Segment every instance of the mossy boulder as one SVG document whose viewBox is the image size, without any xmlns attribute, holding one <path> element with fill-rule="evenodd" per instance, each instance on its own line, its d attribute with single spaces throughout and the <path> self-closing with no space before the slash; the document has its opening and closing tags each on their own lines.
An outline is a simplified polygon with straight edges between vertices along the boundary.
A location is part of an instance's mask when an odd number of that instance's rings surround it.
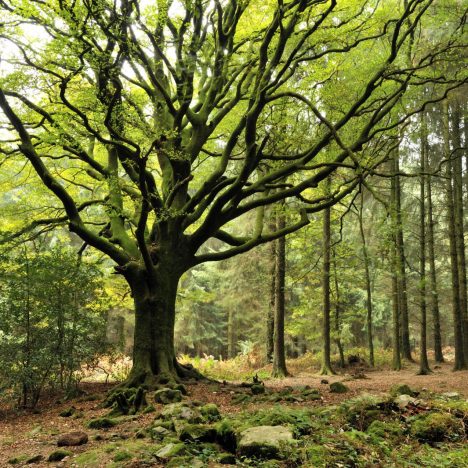
<svg viewBox="0 0 468 468">
<path fill-rule="evenodd" d="M 294 437 L 291 429 L 283 426 L 258 426 L 249 428 L 241 432 L 237 448 L 239 456 L 262 458 L 270 459 L 280 457 L 294 443 Z"/>
<path fill-rule="evenodd" d="M 104 402 L 103 406 L 111 408 L 109 415 L 110 416 L 133 415 L 137 413 L 141 410 L 147 407 L 148 404 L 146 398 L 146 389 L 140 386 L 136 388 L 131 388 L 119 389 L 112 392 Z"/>
<path fill-rule="evenodd" d="M 181 402 L 183 395 L 181 391 L 176 389 L 168 388 L 163 388 L 156 391 L 154 395 L 154 401 L 160 404 L 167 405 L 173 403 Z"/>
<path fill-rule="evenodd" d="M 72 452 L 66 450 L 60 449 L 55 451 L 50 454 L 47 460 L 50 462 L 53 462 L 60 461 L 69 456 L 72 455 Z"/>
<path fill-rule="evenodd" d="M 180 440 L 186 442 L 215 442 L 217 438 L 217 431 L 213 426 L 209 425 L 187 424 L 181 430 L 179 436 Z"/>
<path fill-rule="evenodd" d="M 64 417 L 69 417 L 73 416 L 76 412 L 77 411 L 75 407 L 71 407 L 64 410 L 59 413 L 59 416 Z"/>
<path fill-rule="evenodd" d="M 87 427 L 91 429 L 107 429 L 116 426 L 118 423 L 114 419 L 106 417 L 101 417 L 103 418 L 98 418 L 92 419 L 87 423 Z"/>
<path fill-rule="evenodd" d="M 172 431 L 167 428 L 160 425 L 158 425 L 150 428 L 148 432 L 149 432 L 150 437 L 154 440 L 162 440 L 172 434 Z"/>
<path fill-rule="evenodd" d="M 440 442 L 446 440 L 455 440 L 463 433 L 463 425 L 461 421 L 451 414 L 447 413 L 431 412 L 427 414 L 419 416 L 415 419 L 411 425 L 411 434 L 422 442 Z"/>
<path fill-rule="evenodd" d="M 187 454 L 187 446 L 183 443 L 169 443 L 158 450 L 155 454 L 158 458 L 165 459 L 171 458 L 177 456 L 182 456 Z"/>
<path fill-rule="evenodd" d="M 330 392 L 333 393 L 347 393 L 349 390 L 347 386 L 341 382 L 334 382 L 330 384 Z"/>
<path fill-rule="evenodd" d="M 396 397 L 400 395 L 408 395 L 412 397 L 416 397 L 419 393 L 410 388 L 407 384 L 395 384 L 397 385 L 393 385 L 390 389 L 390 392 L 391 396 Z"/>
<path fill-rule="evenodd" d="M 218 408 L 216 404 L 212 403 L 210 403 L 200 407 L 200 411 L 202 415 L 208 422 L 212 422 L 216 421 L 220 419 L 220 413 Z"/>
<path fill-rule="evenodd" d="M 251 387 L 251 391 L 253 395 L 258 395 L 263 394 L 265 393 L 265 389 L 264 385 L 260 384 L 253 384 Z"/>
<path fill-rule="evenodd" d="M 229 420 L 225 419 L 217 423 L 215 427 L 217 435 L 217 442 L 226 450 L 233 453 L 235 452 L 237 447 L 237 443 L 236 432 Z"/>
<path fill-rule="evenodd" d="M 223 453 L 225 454 L 221 454 L 218 460 L 219 464 L 232 465 L 230 464 L 235 465 L 236 463 L 236 458 L 233 454 L 227 453 Z"/>
<path fill-rule="evenodd" d="M 188 403 L 184 402 L 180 402 L 178 403 L 172 403 L 165 406 L 159 417 L 164 420 L 183 420 L 189 423 L 201 423 L 203 419 L 202 415 L 199 409 Z"/>
<path fill-rule="evenodd" d="M 29 458 L 26 460 L 26 464 L 34 464 L 39 463 L 44 460 L 44 456 L 40 454 L 33 456 Z"/>
</svg>

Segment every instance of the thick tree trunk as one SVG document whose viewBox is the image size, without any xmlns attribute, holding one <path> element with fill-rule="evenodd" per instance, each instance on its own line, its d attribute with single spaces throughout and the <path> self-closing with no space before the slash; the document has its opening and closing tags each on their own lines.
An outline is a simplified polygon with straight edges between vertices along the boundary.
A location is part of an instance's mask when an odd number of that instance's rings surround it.
<svg viewBox="0 0 468 468">
<path fill-rule="evenodd" d="M 424 112 L 421 115 L 421 165 L 420 188 L 420 200 L 419 204 L 420 212 L 420 282 L 419 286 L 420 292 L 420 318 L 421 322 L 420 337 L 420 360 L 419 375 L 426 375 L 431 372 L 429 367 L 427 353 L 427 315 L 426 292 L 426 232 L 425 219 L 426 215 L 425 202 L 425 177 L 424 173 L 426 169 L 427 149 L 426 139 L 427 131 Z"/>
<path fill-rule="evenodd" d="M 228 328 L 227 332 L 228 336 L 228 358 L 234 358 L 236 355 L 236 349 L 237 337 L 236 331 L 237 329 L 236 325 L 235 312 L 233 308 L 234 307 L 230 307 L 228 314 Z"/>
<path fill-rule="evenodd" d="M 435 357 L 435 361 L 439 363 L 444 362 L 444 359 L 442 351 L 442 343 L 440 319 L 439 300 L 438 294 L 437 275 L 435 261 L 434 228 L 432 192 L 432 178 L 429 174 L 427 178 L 427 192 L 428 214 L 428 228 L 427 232 L 428 250 L 430 277 L 430 284 L 431 310 L 433 325 L 433 336 Z"/>
<path fill-rule="evenodd" d="M 131 272 L 127 270 L 124 274 L 130 286 L 134 301 L 135 311 L 135 321 L 133 359 L 133 366 L 127 381 L 122 385 L 132 387 L 143 385 L 151 388 L 161 384 L 174 383 L 186 377 L 196 377 L 201 376 L 195 370 L 188 368 L 177 363 L 174 348 L 175 307 L 178 283 L 180 275 L 173 272 L 172 266 L 175 262 L 171 261 L 170 257 L 162 258 L 155 269 L 155 276 L 151 279 L 145 269 L 137 266 L 133 267 Z"/>
<path fill-rule="evenodd" d="M 402 357 L 410 361 L 413 361 L 411 354 L 409 327 L 406 268 L 406 260 L 404 242 L 402 216 L 401 197 L 401 186 L 399 173 L 400 169 L 399 162 L 399 152 L 397 151 L 394 157 L 394 184 L 395 221 L 396 235 L 396 247 L 398 271 L 397 276 L 398 284 L 400 324 L 401 351 Z"/>
<path fill-rule="evenodd" d="M 323 212 L 323 265 L 322 282 L 323 308 L 322 341 L 323 339 L 321 374 L 326 375 L 334 374 L 331 364 L 331 343 L 330 334 L 331 330 L 330 323 L 330 316 L 331 312 L 330 301 L 330 259 L 331 237 L 331 207 L 326 207 Z M 329 188 L 329 180 L 327 183 Z"/>
<path fill-rule="evenodd" d="M 285 303 L 285 287 L 286 255 L 286 240 L 284 236 L 277 240 L 276 255 L 276 274 L 275 287 L 276 291 L 275 296 L 274 331 L 274 341 L 273 362 L 272 377 L 284 377 L 289 375 L 286 366 L 285 352 L 284 333 Z M 277 230 L 285 229 L 285 222 L 284 213 L 280 213 L 278 217 Z"/>
<path fill-rule="evenodd" d="M 369 358 L 369 363 L 373 368 L 375 364 L 374 353 L 372 320 L 373 316 L 372 297 L 372 292 L 370 272 L 370 263 L 366 240 L 363 219 L 363 204 L 364 200 L 363 193 L 361 190 L 361 202 L 359 212 L 359 224 L 361 237 L 365 271 L 366 289 L 366 299 L 367 321 L 366 319 Z"/>
<path fill-rule="evenodd" d="M 444 150 L 444 158 L 448 160 L 446 164 L 447 211 L 448 217 L 448 232 L 450 251 L 450 259 L 452 279 L 452 300 L 453 316 L 455 356 L 454 370 L 462 370 L 467 368 L 466 358 L 464 354 L 462 313 L 460 301 L 460 288 L 458 262 L 456 233 L 455 218 L 456 220 L 453 183 L 453 176 L 450 145 L 449 122 L 448 104 L 446 100 L 443 103 L 443 128 Z"/>
</svg>

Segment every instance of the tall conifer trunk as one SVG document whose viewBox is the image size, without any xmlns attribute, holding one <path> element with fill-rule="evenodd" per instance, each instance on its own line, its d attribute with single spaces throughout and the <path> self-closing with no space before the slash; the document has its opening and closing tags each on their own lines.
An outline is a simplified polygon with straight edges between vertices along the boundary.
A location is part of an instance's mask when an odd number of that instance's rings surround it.
<svg viewBox="0 0 468 468">
<path fill-rule="evenodd" d="M 424 112 L 421 115 L 421 150 L 420 157 L 421 161 L 420 192 L 420 199 L 419 203 L 420 215 L 420 280 L 419 288 L 420 292 L 420 359 L 419 375 L 425 375 L 430 373 L 427 354 L 427 315 L 426 292 L 426 225 L 425 220 L 426 216 L 425 201 L 425 176 L 427 153 L 427 149 L 426 140 L 427 130 Z"/>
<path fill-rule="evenodd" d="M 460 301 L 460 288 L 457 246 L 455 219 L 456 219 L 454 196 L 452 162 L 450 146 L 449 119 L 449 112 L 447 99 L 443 103 L 443 129 L 444 151 L 444 158 L 447 160 L 446 165 L 446 188 L 448 225 L 448 232 L 450 252 L 450 260 L 452 279 L 452 302 L 455 350 L 455 357 L 454 370 L 461 370 L 466 368 L 466 358 L 464 353 L 462 312 Z"/>
</svg>

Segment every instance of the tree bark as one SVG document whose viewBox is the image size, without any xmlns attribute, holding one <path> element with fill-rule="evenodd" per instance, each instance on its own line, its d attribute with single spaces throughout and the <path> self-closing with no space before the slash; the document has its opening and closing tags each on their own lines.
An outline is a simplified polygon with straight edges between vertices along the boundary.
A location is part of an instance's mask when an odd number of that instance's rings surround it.
<svg viewBox="0 0 468 468">
<path fill-rule="evenodd" d="M 233 308 L 234 307 L 230 307 L 228 314 L 228 331 L 227 329 L 228 335 L 228 358 L 234 358 L 236 355 L 236 333 L 235 312 Z"/>
<path fill-rule="evenodd" d="M 460 126 L 461 122 L 461 113 L 460 106 L 456 98 L 453 105 L 452 120 L 453 143 L 454 151 L 452 158 L 452 165 L 454 184 L 455 227 L 457 254 L 457 261 L 459 281 L 460 306 L 462 319 L 463 341 L 463 345 L 465 361 L 468 361 L 468 321 L 467 288 L 466 264 L 464 231 L 463 185 L 462 150 L 462 143 Z"/>
<path fill-rule="evenodd" d="M 442 341 L 440 319 L 439 300 L 438 293 L 437 276 L 435 260 L 434 228 L 435 224 L 433 214 L 432 180 L 432 176 L 428 175 L 426 179 L 427 187 L 428 219 L 427 239 L 428 247 L 428 255 L 430 274 L 430 296 L 431 312 L 433 323 L 433 336 L 435 357 L 435 361 L 438 363 L 444 362 L 444 359 L 442 351 Z"/>
<path fill-rule="evenodd" d="M 448 103 L 446 99 L 443 103 L 443 129 L 444 151 L 444 158 L 448 161 L 446 164 L 446 188 L 447 204 L 448 226 L 448 234 L 450 250 L 450 258 L 452 281 L 452 305 L 454 334 L 455 356 L 454 370 L 461 370 L 466 369 L 466 358 L 464 354 L 462 320 L 462 314 L 460 300 L 460 288 L 456 232 L 455 219 L 456 219 L 454 198 L 453 177 L 450 143 Z"/>
<path fill-rule="evenodd" d="M 345 360 L 343 344 L 342 344 L 340 336 L 341 328 L 341 305 L 339 285 L 337 270 L 336 253 L 334 248 L 333 251 L 333 264 L 335 291 L 335 310 L 334 323 L 335 343 L 338 349 L 340 362 L 340 367 L 343 368 L 345 367 Z"/>
<path fill-rule="evenodd" d="M 420 193 L 419 209 L 420 213 L 420 281 L 419 285 L 420 299 L 420 360 L 419 375 L 426 375 L 431 372 L 429 366 L 427 354 L 427 315 L 426 292 L 426 233 L 425 220 L 426 216 L 425 199 L 425 176 L 427 152 L 426 137 L 427 131 L 424 111 L 421 115 L 421 152 L 420 156 L 421 160 Z"/>
<path fill-rule="evenodd" d="M 275 241 L 270 243 L 270 259 L 271 263 L 270 274 L 270 298 L 267 318 L 266 331 L 266 361 L 269 363 L 273 361 L 274 339 L 274 320 L 275 308 L 276 286 L 276 248 L 277 242 Z"/>
<path fill-rule="evenodd" d="M 330 313 L 331 315 L 330 298 L 330 260 L 331 238 L 331 207 L 326 207 L 323 212 L 323 264 L 322 281 L 323 309 L 322 340 L 323 340 L 321 374 L 324 375 L 329 375 L 334 374 L 331 364 Z M 328 191 L 330 187 L 330 181 L 329 178 L 326 182 Z"/>
<path fill-rule="evenodd" d="M 362 245 L 365 271 L 366 289 L 366 299 L 367 321 L 366 319 L 369 357 L 369 363 L 373 368 L 375 364 L 374 354 L 373 337 L 372 320 L 373 316 L 372 297 L 372 293 L 370 273 L 370 264 L 364 228 L 363 221 L 363 205 L 364 199 L 362 189 L 361 187 L 361 202 L 359 212 L 359 223 Z"/>
<path fill-rule="evenodd" d="M 285 282 L 286 260 L 286 238 L 283 236 L 277 240 L 276 253 L 276 258 L 275 303 L 274 326 L 274 343 L 273 362 L 272 377 L 284 377 L 289 375 L 286 366 L 285 352 L 284 333 L 285 303 Z M 277 230 L 284 229 L 286 223 L 284 213 L 280 212 L 277 217 Z"/>
<path fill-rule="evenodd" d="M 401 196 L 401 186 L 399 173 L 400 169 L 399 162 L 399 152 L 396 151 L 394 157 L 394 174 L 395 182 L 394 192 L 395 214 L 396 242 L 397 264 L 398 268 L 397 275 L 397 279 L 399 299 L 398 303 L 400 318 L 400 326 L 401 332 L 400 336 L 401 342 L 401 353 L 403 358 L 413 362 L 411 353 L 409 325 L 406 267 L 406 260 L 404 244 L 402 217 Z"/>
</svg>

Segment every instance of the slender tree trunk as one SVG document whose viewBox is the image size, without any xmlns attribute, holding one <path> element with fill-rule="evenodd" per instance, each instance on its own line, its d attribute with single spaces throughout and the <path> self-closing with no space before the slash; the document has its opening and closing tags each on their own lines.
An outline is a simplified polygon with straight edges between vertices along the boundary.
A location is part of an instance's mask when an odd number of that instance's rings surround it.
<svg viewBox="0 0 468 468">
<path fill-rule="evenodd" d="M 338 279 L 337 268 L 336 253 L 334 248 L 333 250 L 333 264 L 335 292 L 335 308 L 334 325 L 335 343 L 338 349 L 340 362 L 340 367 L 343 368 L 345 367 L 345 360 L 343 344 L 342 344 L 340 336 L 341 332 L 341 303 L 339 285 Z"/>
<path fill-rule="evenodd" d="M 367 318 L 366 322 L 367 328 L 367 336 L 368 342 L 369 360 L 370 366 L 374 367 L 375 363 L 374 354 L 373 337 L 372 320 L 373 316 L 372 297 L 372 293 L 370 271 L 370 263 L 366 240 L 363 221 L 363 205 L 364 199 L 361 187 L 361 202 L 359 212 L 359 223 L 362 245 L 365 271 L 366 289 L 366 302 Z"/>
<path fill-rule="evenodd" d="M 428 222 L 427 236 L 430 277 L 430 286 L 431 308 L 433 324 L 433 337 L 434 343 L 435 361 L 439 363 L 444 362 L 444 359 L 442 351 L 442 342 L 438 291 L 436 267 L 435 262 L 434 229 L 435 224 L 433 214 L 432 183 L 432 178 L 429 174 L 426 179 L 427 183 Z"/>
<path fill-rule="evenodd" d="M 326 375 L 334 374 L 331 364 L 331 348 L 330 331 L 331 333 L 330 320 L 331 311 L 330 302 L 330 260 L 331 238 L 331 207 L 326 207 L 323 212 L 323 264 L 322 283 L 323 305 L 323 327 L 322 331 L 323 335 L 323 344 L 321 374 Z M 327 189 L 329 189 L 330 181 L 328 178 L 327 183 Z"/>
<path fill-rule="evenodd" d="M 274 331 L 274 340 L 273 363 L 272 376 L 277 377 L 284 377 L 289 375 L 286 366 L 285 352 L 284 333 L 285 303 L 285 278 L 286 262 L 286 240 L 284 236 L 277 240 L 276 255 L 276 278 L 275 285 L 276 289 L 275 300 Z M 284 229 L 286 223 L 284 213 L 279 213 L 277 219 L 277 230 Z"/>
<path fill-rule="evenodd" d="M 230 307 L 228 314 L 228 358 L 234 358 L 236 355 L 236 341 L 237 343 L 236 334 L 236 327 L 235 312 L 233 308 L 234 307 Z"/>
<path fill-rule="evenodd" d="M 270 259 L 271 263 L 270 274 L 270 297 L 268 313 L 267 317 L 266 336 L 266 358 L 267 362 L 273 362 L 274 336 L 274 318 L 275 308 L 276 286 L 276 247 L 277 243 L 275 241 L 270 243 Z"/>
<path fill-rule="evenodd" d="M 446 99 L 443 103 L 443 128 L 444 150 L 444 158 L 448 160 L 446 173 L 448 228 L 448 232 L 450 251 L 450 257 L 452 280 L 452 300 L 455 350 L 455 357 L 454 370 L 461 370 L 467 367 L 464 353 L 463 338 L 463 329 L 462 314 L 460 300 L 460 287 L 458 263 L 457 245 L 455 219 L 456 219 L 454 198 L 453 179 L 453 175 L 450 146 L 449 119 L 448 104 Z"/>
<path fill-rule="evenodd" d="M 421 165 L 420 188 L 420 200 L 419 204 L 420 212 L 420 282 L 419 286 L 420 298 L 420 319 L 421 323 L 420 336 L 420 360 L 419 375 L 426 375 L 431 372 L 429 367 L 427 353 L 427 317 L 426 294 L 426 238 L 425 219 L 426 215 L 425 200 L 425 177 L 424 173 L 426 169 L 427 148 L 426 141 L 427 130 L 424 112 L 421 115 Z"/>
<path fill-rule="evenodd" d="M 466 260 L 465 251 L 464 228 L 463 188 L 462 148 L 461 131 L 460 129 L 461 119 L 460 105 L 456 99 L 454 103 L 452 117 L 452 127 L 454 152 L 452 161 L 453 165 L 452 164 L 454 183 L 455 226 L 457 253 L 457 260 L 459 280 L 460 306 L 462 319 L 463 339 L 465 361 L 468 361 L 468 324 L 467 291 Z"/>
<path fill-rule="evenodd" d="M 395 224 L 396 222 L 396 217 L 395 213 L 396 209 L 395 205 L 396 193 L 396 182 L 395 177 L 391 177 L 391 217 L 392 227 L 391 252 L 390 256 L 391 268 L 392 298 L 392 339 L 393 357 L 392 366 L 393 370 L 401 370 L 400 327 L 400 311 L 399 302 L 400 298 L 398 284 L 398 278 L 399 264 L 397 248 L 397 236 Z"/>
<path fill-rule="evenodd" d="M 396 227 L 396 241 L 398 273 L 397 274 L 399 301 L 398 300 L 400 318 L 401 340 L 401 348 L 402 358 L 412 361 L 410 341 L 407 291 L 406 260 L 404 244 L 401 199 L 401 186 L 399 173 L 400 169 L 399 164 L 399 152 L 396 150 L 394 160 L 395 186 L 394 191 Z"/>
</svg>

